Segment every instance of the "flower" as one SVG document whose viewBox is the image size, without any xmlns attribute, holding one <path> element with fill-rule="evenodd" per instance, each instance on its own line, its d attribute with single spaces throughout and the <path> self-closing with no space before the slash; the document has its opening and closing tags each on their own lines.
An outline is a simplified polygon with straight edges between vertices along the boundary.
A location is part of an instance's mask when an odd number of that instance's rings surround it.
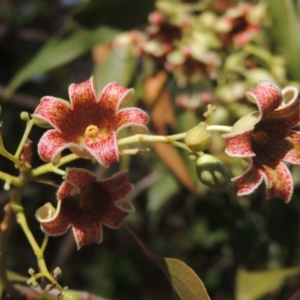
<svg viewBox="0 0 300 300">
<path fill-rule="evenodd" d="M 112 177 L 102 180 L 97 180 L 94 174 L 84 169 L 76 168 L 67 168 L 65 179 L 58 190 L 57 197 L 58 201 L 56 211 L 49 202 L 36 211 L 36 217 L 41 225 L 41 229 L 50 236 L 55 236 L 63 234 L 72 226 L 78 249 L 87 244 L 94 243 L 99 243 L 103 240 L 102 229 L 102 224 L 112 228 L 119 228 L 124 218 L 130 213 L 134 211 L 134 206 L 127 200 L 123 198 L 132 191 L 133 185 L 129 182 L 127 171 L 123 171 L 116 174 Z"/>
<path fill-rule="evenodd" d="M 290 172 L 282 161 L 300 165 L 300 133 L 291 129 L 300 123 L 300 103 L 298 97 L 298 90 L 294 87 L 286 87 L 282 91 L 274 84 L 268 81 L 262 81 L 253 92 L 246 92 L 247 98 L 258 106 L 259 111 L 246 115 L 236 122 L 232 128 L 231 133 L 223 135 L 225 139 L 227 146 L 225 150 L 228 155 L 235 157 L 248 158 L 251 163 L 243 175 L 232 179 L 238 190 L 238 195 L 244 195 L 249 194 L 255 190 L 261 183 L 264 179 L 266 190 L 266 194 L 267 198 L 277 197 L 282 198 L 285 202 L 289 202 L 291 198 L 293 190 L 293 184 Z"/>
<path fill-rule="evenodd" d="M 216 30 L 222 33 L 221 37 L 225 46 L 229 46 L 232 42 L 236 45 L 241 47 L 247 44 L 260 32 L 261 28 L 260 24 L 262 18 L 255 18 L 255 21 L 252 15 L 259 14 L 259 16 L 264 15 L 264 7 L 260 5 L 255 6 L 248 3 L 240 3 L 240 4 L 227 10 L 225 14 L 219 20 L 216 25 Z"/>
<path fill-rule="evenodd" d="M 90 79 L 82 83 L 76 84 L 72 84 L 69 88 L 70 102 L 57 98 L 49 96 L 42 97 L 40 105 L 37 108 L 33 115 L 37 122 L 45 122 L 49 124 L 54 128 L 45 132 L 38 144 L 38 152 L 41 158 L 45 161 L 51 161 L 54 165 L 59 163 L 62 151 L 67 148 L 81 157 L 93 159 L 107 167 L 112 163 L 117 162 L 119 158 L 116 134 L 125 127 L 131 126 L 133 130 L 140 132 L 146 132 L 147 128 L 145 126 L 148 122 L 148 117 L 146 113 L 137 108 L 130 108 L 118 109 L 121 103 L 126 104 L 130 99 L 134 93 L 133 89 L 128 89 L 115 82 L 110 83 L 104 87 L 99 97 L 96 96 L 94 87 L 93 78 Z"/>
</svg>

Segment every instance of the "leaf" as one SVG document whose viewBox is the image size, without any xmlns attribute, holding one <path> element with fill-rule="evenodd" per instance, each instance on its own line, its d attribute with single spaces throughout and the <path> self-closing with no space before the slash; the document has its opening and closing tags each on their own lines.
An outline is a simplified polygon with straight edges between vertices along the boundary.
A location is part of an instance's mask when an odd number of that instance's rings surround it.
<svg viewBox="0 0 300 300">
<path fill-rule="evenodd" d="M 112 0 L 91 0 L 84 3 L 78 7 L 74 14 L 73 18 L 79 23 L 83 26 L 91 28 L 97 26 L 101 25 L 105 25 L 121 29 L 122 30 L 129 30 L 140 26 L 147 23 L 147 19 L 148 15 L 154 8 L 154 0 Z"/>
<path fill-rule="evenodd" d="M 106 56 L 105 60 L 101 61 L 96 67 L 93 72 L 94 79 L 97 87 L 98 91 L 101 91 L 109 82 L 116 81 L 120 84 L 124 86 L 128 86 L 133 76 L 136 67 L 137 61 L 135 57 L 131 54 L 130 47 L 121 47 L 113 50 Z"/>
<path fill-rule="evenodd" d="M 200 191 L 198 190 L 196 182 L 192 178 L 184 161 L 178 151 L 172 146 L 167 144 L 159 143 L 152 143 L 152 147 L 157 154 L 162 160 L 169 169 L 185 187 L 195 194 L 200 194 Z"/>
<path fill-rule="evenodd" d="M 238 269 L 236 280 L 236 284 L 235 299 L 244 300 L 255 300 L 269 292 L 272 292 L 280 288 L 284 283 L 287 277 L 295 275 L 300 273 L 300 267 L 293 267 L 295 268 L 290 268 L 278 270 L 265 271 L 253 272 L 249 272 L 243 269 Z"/>
<path fill-rule="evenodd" d="M 293 4 L 293 0 L 268 0 L 268 5 L 272 20 L 272 27 L 274 36 L 279 47 L 279 49 L 286 60 L 289 73 L 293 80 L 296 80 L 300 81 L 300 70 L 299 72 L 300 58 L 299 54 L 300 52 L 300 39 L 298 38 L 300 35 L 300 22 L 296 14 L 296 9 Z M 297 3 L 297 7 L 299 10 L 299 0 Z"/>
<path fill-rule="evenodd" d="M 177 259 L 171 258 L 164 258 L 156 257 L 156 261 L 159 267 L 160 267 L 167 277 L 175 291 L 178 298 L 182 300 L 209 300 L 210 298 L 208 295 L 204 285 L 200 278 L 197 275 L 190 267 L 183 262 Z"/>
<path fill-rule="evenodd" d="M 152 213 L 153 213 L 157 214 L 162 207 L 170 198 L 170 197 L 178 192 L 179 188 L 178 184 L 175 178 L 170 174 L 165 174 L 165 176 L 160 180 L 154 184 L 148 189 L 148 193 L 147 210 L 148 210 Z"/>
<path fill-rule="evenodd" d="M 119 32 L 117 30 L 107 27 L 102 26 L 93 30 L 89 30 L 81 29 L 73 30 L 68 37 L 54 37 L 33 57 L 29 63 L 22 68 L 12 79 L 9 83 L 4 92 L 7 98 L 22 84 L 34 76 L 48 71 L 59 66 L 67 63 L 78 57 L 88 51 L 93 45 L 109 41 Z"/>
</svg>

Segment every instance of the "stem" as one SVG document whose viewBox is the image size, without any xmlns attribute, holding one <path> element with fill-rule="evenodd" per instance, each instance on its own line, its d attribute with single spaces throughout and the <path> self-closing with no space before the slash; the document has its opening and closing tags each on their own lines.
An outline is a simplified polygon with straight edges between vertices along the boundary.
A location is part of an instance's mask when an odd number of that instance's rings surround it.
<svg viewBox="0 0 300 300">
<path fill-rule="evenodd" d="M 19 168 L 21 165 L 21 163 L 19 159 L 14 156 L 5 149 L 1 133 L 0 135 L 0 154 L 7 158 L 8 159 L 14 162 L 17 167 Z"/>
<path fill-rule="evenodd" d="M 58 170 L 58 167 L 65 164 L 75 160 L 79 158 L 77 155 L 73 154 L 69 154 L 61 158 L 59 164 L 55 166 L 51 163 L 47 163 L 32 170 L 30 174 L 31 178 L 34 178 L 48 172 L 54 172 Z"/>
<path fill-rule="evenodd" d="M 15 158 L 19 160 L 19 158 L 25 143 L 26 143 L 27 139 L 32 128 L 34 124 L 34 119 L 29 120 L 31 121 L 26 122 L 26 127 L 22 138 L 20 142 L 17 150 L 14 156 Z"/>
<path fill-rule="evenodd" d="M 6 182 L 7 183 L 11 184 L 15 186 L 19 186 L 18 187 L 22 186 L 23 182 L 22 181 L 19 177 L 13 176 L 11 175 L 0 171 L 0 179 Z"/>
<path fill-rule="evenodd" d="M 222 132 L 226 133 L 230 133 L 232 128 L 233 127 L 222 125 L 209 125 L 208 127 L 207 125 L 207 130 L 212 131 Z"/>
<path fill-rule="evenodd" d="M 162 136 L 143 134 L 139 134 L 124 138 L 118 140 L 118 144 L 119 146 L 133 143 L 146 142 L 159 142 L 170 143 L 173 141 L 179 140 L 184 138 L 186 134 L 186 132 L 182 133 L 168 136 Z"/>
<path fill-rule="evenodd" d="M 16 214 L 17 220 L 17 221 L 21 227 L 26 236 L 28 241 L 32 248 L 37 259 L 38 264 L 40 272 L 44 275 L 42 276 L 45 277 L 53 284 L 55 284 L 57 289 L 61 292 L 63 289 L 57 282 L 55 278 L 49 272 L 44 259 L 44 252 L 48 240 L 48 236 L 46 235 L 43 242 L 41 247 L 38 245 L 28 225 L 23 209 L 20 206 L 16 208 L 17 212 Z"/>
<path fill-rule="evenodd" d="M 9 282 L 6 273 L 7 250 L 7 246 L 11 233 L 12 229 L 16 222 L 16 217 L 14 213 L 14 206 L 20 207 L 21 200 L 26 183 L 28 179 L 28 175 L 26 172 L 22 172 L 19 179 L 22 184 L 14 189 L 9 202 L 5 208 L 5 214 L 4 218 L 1 223 L 0 244 L 0 283 L 7 291 L 13 295 L 19 294 L 18 293 Z"/>
</svg>

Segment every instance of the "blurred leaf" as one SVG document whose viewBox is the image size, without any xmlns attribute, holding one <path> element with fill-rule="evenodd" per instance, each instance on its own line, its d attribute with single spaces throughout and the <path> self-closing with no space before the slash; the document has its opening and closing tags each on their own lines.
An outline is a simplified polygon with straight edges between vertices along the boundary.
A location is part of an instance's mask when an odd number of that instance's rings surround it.
<svg viewBox="0 0 300 300">
<path fill-rule="evenodd" d="M 116 81 L 120 84 L 124 86 L 128 86 L 133 76 L 136 66 L 137 62 L 136 58 L 132 55 L 129 47 L 122 47 L 112 50 L 105 59 L 96 66 L 93 72 L 94 79 L 97 87 L 98 91 L 101 91 L 103 87 L 109 83 L 109 82 Z"/>
<path fill-rule="evenodd" d="M 156 261 L 159 266 L 165 274 L 170 282 L 176 293 L 177 298 L 184 300 L 209 300 L 210 298 L 208 295 L 204 285 L 200 278 L 197 275 L 190 267 L 183 262 L 177 259 L 171 258 L 164 258 L 156 257 Z"/>
<path fill-rule="evenodd" d="M 26 277 L 19 274 L 15 272 L 8 270 L 7 272 L 7 276 L 9 280 L 9 281 L 22 282 L 26 282 L 29 278 L 30 277 Z"/>
<path fill-rule="evenodd" d="M 54 37 L 33 57 L 29 63 L 22 68 L 12 79 L 9 83 L 4 93 L 7 97 L 17 89 L 22 84 L 34 76 L 48 71 L 59 66 L 67 63 L 78 57 L 88 51 L 93 45 L 109 41 L 119 32 L 117 30 L 107 27 L 100 27 L 94 30 L 78 29 L 74 31 L 67 37 Z"/>
<path fill-rule="evenodd" d="M 159 143 L 152 143 L 152 147 L 159 157 L 161 158 L 164 163 L 183 185 L 193 193 L 198 195 L 199 193 L 196 182 L 192 178 L 185 163 L 180 154 L 173 146 L 167 144 Z"/>
<path fill-rule="evenodd" d="M 289 73 L 293 80 L 297 80 L 300 81 L 300 70 L 299 72 L 300 58 L 299 54 L 300 52 L 300 23 L 299 19 L 296 14 L 296 9 L 293 4 L 293 0 L 267 0 L 267 1 L 272 19 L 272 25 L 273 33 L 282 54 L 286 60 Z M 299 9 L 299 0 L 297 5 Z"/>
<path fill-rule="evenodd" d="M 74 19 L 83 26 L 91 28 L 101 25 L 106 25 L 124 30 L 129 30 L 137 27 L 143 24 L 147 23 L 147 18 L 149 13 L 154 10 L 154 0 L 112 0 L 91 0 L 78 7 L 74 14 Z"/>
<path fill-rule="evenodd" d="M 151 186 L 148 190 L 148 198 L 147 207 L 150 212 L 156 212 L 160 210 L 165 203 L 169 200 L 171 196 L 178 192 L 179 187 L 177 182 L 174 177 L 170 174 L 166 174 L 163 178 L 156 183 Z"/>
<path fill-rule="evenodd" d="M 272 292 L 280 288 L 284 283 L 287 277 L 295 275 L 300 273 L 300 267 L 295 267 L 286 269 L 265 271 L 253 272 L 249 272 L 243 269 L 238 269 L 236 280 L 236 284 L 235 299 L 244 300 L 255 300 L 269 292 Z"/>
</svg>

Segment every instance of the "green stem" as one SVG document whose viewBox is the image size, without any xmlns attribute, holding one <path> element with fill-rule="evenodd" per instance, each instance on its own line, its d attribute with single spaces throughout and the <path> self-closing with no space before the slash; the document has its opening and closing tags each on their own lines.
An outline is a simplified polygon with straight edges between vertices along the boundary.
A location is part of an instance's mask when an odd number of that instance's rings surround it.
<svg viewBox="0 0 300 300">
<path fill-rule="evenodd" d="M 233 127 L 222 125 L 209 125 L 208 127 L 207 125 L 207 130 L 210 131 L 214 131 L 226 133 L 230 133 L 232 128 Z"/>
<path fill-rule="evenodd" d="M 21 178 L 14 176 L 11 175 L 0 171 L 0 179 L 4 181 L 4 182 L 15 186 L 20 186 L 18 187 L 22 186 L 23 182 L 22 182 Z"/>
<path fill-rule="evenodd" d="M 30 174 L 30 177 L 33 178 L 37 177 L 43 174 L 51 172 L 56 172 L 58 169 L 58 167 L 65 164 L 73 161 L 79 158 L 77 155 L 73 154 L 69 154 L 61 158 L 59 164 L 55 166 L 51 163 L 47 163 L 32 170 Z"/>
<path fill-rule="evenodd" d="M 29 120 L 31 121 L 26 122 L 26 127 L 22 138 L 20 142 L 17 150 L 14 156 L 18 161 L 20 156 L 25 143 L 26 143 L 27 139 L 34 124 L 34 119 Z"/>
<path fill-rule="evenodd" d="M 14 206 L 21 207 L 21 200 L 25 186 L 27 182 L 28 178 L 28 173 L 22 171 L 19 178 L 21 185 L 16 187 L 15 187 L 12 194 L 9 202 L 5 208 L 5 215 L 1 223 L 0 242 L 0 285 L 4 287 L 7 291 L 13 295 L 19 294 L 14 290 L 13 286 L 9 282 L 6 275 L 7 250 L 7 246 L 11 233 L 12 229 L 16 222 L 16 217 L 14 211 Z"/>
<path fill-rule="evenodd" d="M 52 276 L 48 270 L 47 266 L 44 259 L 44 252 L 48 240 L 48 236 L 46 235 L 43 242 L 41 247 L 38 245 L 29 227 L 23 210 L 20 206 L 14 209 L 16 209 L 16 216 L 18 224 L 20 225 L 23 231 L 26 236 L 28 241 L 32 248 L 37 259 L 38 264 L 40 272 L 44 275 L 42 276 L 46 278 L 53 284 L 55 284 L 57 289 L 61 292 L 63 289 L 57 282 L 55 278 Z"/>
<path fill-rule="evenodd" d="M 0 154 L 10 160 L 13 161 L 18 168 L 21 166 L 21 163 L 19 159 L 14 156 L 5 149 L 1 133 L 0 135 Z"/>
</svg>

